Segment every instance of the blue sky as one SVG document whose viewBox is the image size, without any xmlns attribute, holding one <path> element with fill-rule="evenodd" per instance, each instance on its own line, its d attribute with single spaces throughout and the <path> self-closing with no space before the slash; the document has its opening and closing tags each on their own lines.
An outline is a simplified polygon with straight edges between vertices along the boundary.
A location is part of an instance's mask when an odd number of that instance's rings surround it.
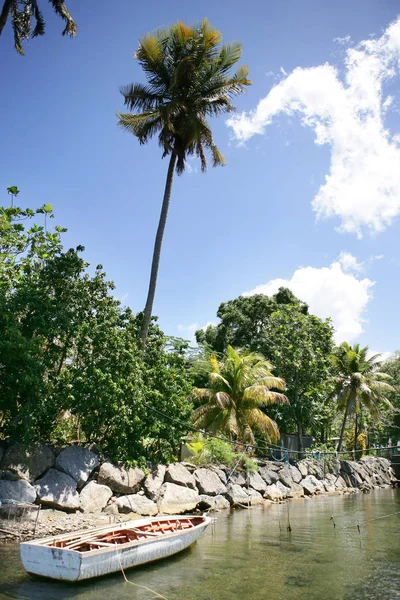
<svg viewBox="0 0 400 600">
<path fill-rule="evenodd" d="M 0 190 L 13 185 L 19 185 L 21 204 L 34 207 L 51 201 L 56 215 L 55 223 L 68 227 L 65 244 L 86 246 L 85 258 L 93 265 L 101 263 L 116 286 L 116 295 L 137 312 L 145 303 L 152 250 L 167 169 L 155 140 L 145 147 L 117 128 L 115 112 L 123 109 L 120 85 L 145 79 L 132 56 L 141 34 L 180 19 L 191 24 L 206 17 L 223 32 L 225 41 L 240 40 L 253 84 L 246 95 L 237 99 L 238 116 L 229 124 L 224 118 L 212 122 L 216 142 L 227 159 L 227 166 L 201 174 L 193 160 L 190 171 L 175 180 L 162 254 L 154 311 L 166 333 L 190 338 L 194 329 L 216 319 L 218 304 L 246 292 L 273 293 L 279 284 L 289 285 L 320 317 L 332 316 L 337 329 L 337 340 L 359 341 L 380 352 L 400 349 L 398 309 L 400 258 L 398 241 L 400 229 L 400 103 L 399 91 L 400 9 L 397 0 L 347 0 L 334 3 L 311 1 L 231 1 L 191 3 L 182 0 L 148 5 L 131 0 L 113 2 L 69 0 L 67 4 L 78 25 L 78 36 L 73 40 L 61 37 L 62 24 L 43 0 L 48 34 L 25 45 L 25 58 L 15 53 L 9 27 L 0 40 L 3 89 L 1 100 Z"/>
</svg>

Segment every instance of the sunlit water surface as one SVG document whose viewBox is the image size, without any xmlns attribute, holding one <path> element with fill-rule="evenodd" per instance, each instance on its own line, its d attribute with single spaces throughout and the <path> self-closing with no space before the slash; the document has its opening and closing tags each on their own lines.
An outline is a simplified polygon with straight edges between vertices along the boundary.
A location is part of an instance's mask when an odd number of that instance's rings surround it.
<svg viewBox="0 0 400 600">
<path fill-rule="evenodd" d="M 170 600 L 392 600 L 400 598 L 400 491 L 391 489 L 376 491 L 365 495 L 315 498 L 311 500 L 295 500 L 288 504 L 274 505 L 218 514 L 215 524 L 211 525 L 201 539 L 189 549 L 172 558 L 127 571 L 129 581 L 151 588 Z M 20 561 L 18 547 L 14 545 L 0 547 L 0 599 L 57 600 L 150 600 L 156 597 L 150 592 L 126 583 L 121 573 L 78 584 L 68 584 L 32 578 L 25 573 Z M 287 531 L 289 520 L 292 531 Z"/>
</svg>

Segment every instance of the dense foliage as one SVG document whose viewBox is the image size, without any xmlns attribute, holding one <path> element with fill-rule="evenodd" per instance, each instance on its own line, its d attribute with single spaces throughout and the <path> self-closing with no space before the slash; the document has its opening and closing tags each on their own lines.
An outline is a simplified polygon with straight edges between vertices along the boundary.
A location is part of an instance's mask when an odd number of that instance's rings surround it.
<svg viewBox="0 0 400 600">
<path fill-rule="evenodd" d="M 254 431 L 257 431 L 267 439 L 276 442 L 279 438 L 279 431 L 275 422 L 261 410 L 261 407 L 277 403 L 288 403 L 285 395 L 271 389 L 285 390 L 285 384 L 283 380 L 271 374 L 272 365 L 260 355 L 255 353 L 240 353 L 228 346 L 225 359 L 221 364 L 213 355 L 210 359 L 212 369 L 209 376 L 208 386 L 204 388 L 194 388 L 193 393 L 194 398 L 200 402 L 193 415 L 193 421 L 196 427 L 215 432 L 223 432 L 230 440 L 255 444 Z"/>
<path fill-rule="evenodd" d="M 77 437 L 87 443 L 94 443 L 112 458 L 136 462 L 167 460 L 176 457 L 191 407 L 186 399 L 191 387 L 184 354 L 186 345 L 177 341 L 170 344 L 154 322 L 150 327 L 148 348 L 144 357 L 139 350 L 138 341 L 142 315 L 135 317 L 130 310 L 122 307 L 112 294 L 113 284 L 107 280 L 100 264 L 91 275 L 82 256 L 83 247 L 64 251 L 61 241 L 62 228 L 56 227 L 54 232 L 47 231 L 47 220 L 53 217 L 50 204 L 36 211 L 14 207 L 0 210 L 0 413 L 0 436 L 28 443 L 52 439 L 61 443 Z M 39 226 L 35 221 L 39 214 L 44 214 L 45 224 Z M 171 418 L 183 423 L 171 423 Z"/>
<path fill-rule="evenodd" d="M 331 352 L 333 348 L 333 329 L 329 320 L 325 321 L 309 313 L 307 305 L 296 298 L 290 290 L 282 288 L 274 296 L 256 295 L 248 297 L 240 297 L 234 300 L 220 305 L 217 314 L 221 321 L 217 326 L 209 326 L 205 332 L 201 331 L 196 332 L 197 340 L 210 346 L 218 352 L 224 352 L 228 344 L 260 353 L 274 365 L 274 372 L 285 381 L 289 405 L 283 405 L 272 413 L 283 431 L 297 431 L 301 450 L 302 436 L 310 428 L 318 434 L 325 433 L 333 416 L 332 404 L 328 399 L 327 389 L 330 385 L 326 383 L 329 373 Z"/>
<path fill-rule="evenodd" d="M 368 358 L 368 346 L 362 347 L 358 344 L 351 346 L 345 342 L 337 348 L 332 357 L 335 375 L 333 379 L 335 396 L 337 400 L 339 410 L 344 413 L 338 448 L 341 449 L 347 418 L 353 414 L 355 418 L 355 429 L 353 437 L 355 449 L 359 433 L 359 428 L 362 411 L 368 413 L 377 422 L 380 415 L 381 406 L 384 404 L 391 409 L 393 408 L 385 394 L 396 391 L 387 381 L 392 379 L 389 374 L 380 371 L 381 362 L 378 354 Z"/>
</svg>

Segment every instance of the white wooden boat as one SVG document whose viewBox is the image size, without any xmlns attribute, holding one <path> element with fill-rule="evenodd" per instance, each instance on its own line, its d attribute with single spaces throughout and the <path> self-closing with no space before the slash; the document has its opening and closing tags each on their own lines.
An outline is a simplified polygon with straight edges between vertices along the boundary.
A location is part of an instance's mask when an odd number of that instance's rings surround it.
<svg viewBox="0 0 400 600">
<path fill-rule="evenodd" d="M 149 518 L 125 522 L 21 543 L 20 548 L 22 563 L 28 573 L 65 581 L 77 581 L 104 575 L 167 557 L 183 550 L 196 541 L 210 523 L 210 517 L 186 515 Z"/>
</svg>

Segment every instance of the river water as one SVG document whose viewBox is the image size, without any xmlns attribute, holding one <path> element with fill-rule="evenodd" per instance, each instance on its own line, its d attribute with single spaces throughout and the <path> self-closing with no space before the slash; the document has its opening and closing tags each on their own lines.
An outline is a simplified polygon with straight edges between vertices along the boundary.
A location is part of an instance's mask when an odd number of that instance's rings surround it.
<svg viewBox="0 0 400 600">
<path fill-rule="evenodd" d="M 217 518 L 195 545 L 175 557 L 127 571 L 128 580 L 156 591 L 169 600 L 400 600 L 400 491 L 389 489 L 356 495 L 295 500 L 287 504 L 256 507 L 246 510 L 218 513 Z M 78 584 L 68 584 L 30 578 L 22 569 L 17 545 L 0 546 L 0 599 L 26 600 L 150 600 L 157 597 L 149 591 L 126 583 L 121 573 Z M 286 531 L 290 522 L 292 532 Z"/>
</svg>

